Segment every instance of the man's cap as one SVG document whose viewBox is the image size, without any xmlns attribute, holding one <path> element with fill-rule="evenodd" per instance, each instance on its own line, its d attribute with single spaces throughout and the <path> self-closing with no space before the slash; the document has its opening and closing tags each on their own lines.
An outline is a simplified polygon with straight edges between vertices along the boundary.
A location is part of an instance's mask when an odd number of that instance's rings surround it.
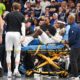
<svg viewBox="0 0 80 80">
<path fill-rule="evenodd" d="M 58 16 L 58 13 L 54 13 L 52 14 Z"/>
</svg>

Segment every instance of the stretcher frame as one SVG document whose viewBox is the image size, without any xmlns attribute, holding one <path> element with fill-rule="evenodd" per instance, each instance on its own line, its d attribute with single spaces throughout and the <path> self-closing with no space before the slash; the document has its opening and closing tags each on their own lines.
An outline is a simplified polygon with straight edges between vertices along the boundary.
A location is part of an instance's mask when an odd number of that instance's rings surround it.
<svg viewBox="0 0 80 80">
<path fill-rule="evenodd" d="M 40 50 L 41 45 L 39 45 L 37 49 L 38 50 L 29 50 L 28 52 L 32 54 L 33 52 L 33 55 L 38 56 L 42 59 L 45 60 L 44 62 L 34 67 L 34 69 L 27 70 L 25 73 L 28 77 L 29 76 L 35 73 L 39 74 L 48 75 L 54 75 L 54 74 L 63 76 L 64 77 L 68 76 L 69 75 L 68 71 L 64 69 L 55 63 L 55 59 L 56 60 L 60 58 L 60 56 L 65 55 L 69 55 L 69 51 L 70 53 L 69 49 L 61 48 L 63 49 L 56 50 L 58 49 L 54 50 L 47 50 L 47 53 L 50 53 L 48 54 L 52 56 L 49 57 L 46 56 L 42 53 L 46 52 L 46 50 Z M 41 68 L 46 65 L 48 64 L 57 69 L 57 71 L 47 72 L 49 71 L 43 72 L 45 71 L 39 71 L 39 68 Z M 53 54 L 54 55 L 52 55 L 52 54 Z"/>
</svg>

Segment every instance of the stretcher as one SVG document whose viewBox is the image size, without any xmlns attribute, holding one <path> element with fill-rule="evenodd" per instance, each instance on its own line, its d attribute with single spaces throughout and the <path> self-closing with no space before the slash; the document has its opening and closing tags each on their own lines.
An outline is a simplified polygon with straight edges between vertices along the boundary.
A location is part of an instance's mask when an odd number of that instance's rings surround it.
<svg viewBox="0 0 80 80">
<path fill-rule="evenodd" d="M 61 75 L 65 77 L 69 74 L 68 72 L 59 65 L 55 63 L 57 62 L 54 61 L 58 60 L 61 56 L 69 55 L 69 49 L 64 46 L 64 45 L 60 43 L 54 44 L 49 44 L 43 45 L 45 44 L 39 44 L 41 43 L 37 40 L 32 41 L 29 45 L 30 46 L 22 47 L 22 52 L 26 52 L 27 50 L 27 52 L 36 56 L 41 57 L 39 58 L 45 61 L 35 66 L 34 69 L 32 69 L 24 71 L 25 74 L 29 76 L 30 75 L 34 73 L 42 74 L 46 75 L 47 74 L 51 75 L 56 74 L 57 75 Z M 52 66 L 53 67 L 57 69 L 54 71 L 48 71 L 50 72 L 46 71 L 39 71 L 39 69 L 47 65 L 48 64 Z M 48 56 L 44 55 L 47 54 L 46 53 L 50 55 Z"/>
</svg>

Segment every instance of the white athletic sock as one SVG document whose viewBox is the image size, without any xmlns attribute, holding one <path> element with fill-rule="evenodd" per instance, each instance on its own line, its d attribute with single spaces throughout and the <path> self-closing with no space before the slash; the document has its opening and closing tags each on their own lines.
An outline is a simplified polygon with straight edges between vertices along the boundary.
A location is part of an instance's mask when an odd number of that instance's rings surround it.
<svg viewBox="0 0 80 80">
<path fill-rule="evenodd" d="M 20 51 L 16 52 L 15 50 L 16 57 L 15 55 L 15 71 L 18 71 L 18 69 L 20 61 Z"/>
<path fill-rule="evenodd" d="M 70 61 L 69 55 L 66 59 L 65 64 L 66 62 L 65 67 L 65 69 L 68 70 L 69 69 Z"/>
<path fill-rule="evenodd" d="M 8 70 L 9 71 L 11 71 L 11 51 L 7 51 L 6 59 Z"/>
</svg>

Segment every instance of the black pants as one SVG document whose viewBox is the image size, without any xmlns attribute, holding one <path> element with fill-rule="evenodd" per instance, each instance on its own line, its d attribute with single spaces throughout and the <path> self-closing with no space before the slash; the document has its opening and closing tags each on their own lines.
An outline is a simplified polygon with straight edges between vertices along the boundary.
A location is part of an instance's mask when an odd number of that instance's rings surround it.
<svg viewBox="0 0 80 80">
<path fill-rule="evenodd" d="M 80 58 L 80 48 L 71 48 L 70 56 L 71 68 L 71 73 L 73 77 L 77 77 L 79 74 L 79 70 Z"/>
<path fill-rule="evenodd" d="M 6 61 L 6 57 L 5 44 L 5 35 L 4 33 L 2 38 L 3 38 L 2 44 L 0 44 L 0 60 L 2 64 L 4 74 L 5 73 L 7 72 L 7 66 Z"/>
</svg>

